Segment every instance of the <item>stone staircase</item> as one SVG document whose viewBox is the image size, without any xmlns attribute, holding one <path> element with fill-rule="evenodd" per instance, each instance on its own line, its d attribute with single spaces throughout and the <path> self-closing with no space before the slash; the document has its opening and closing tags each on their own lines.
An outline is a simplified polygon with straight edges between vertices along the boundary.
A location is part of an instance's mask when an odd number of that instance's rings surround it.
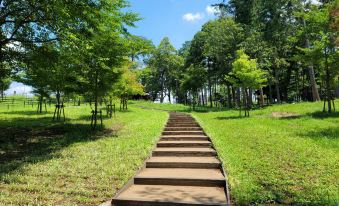
<svg viewBox="0 0 339 206">
<path fill-rule="evenodd" d="M 161 138 L 153 152 L 151 157 L 147 160 L 144 168 L 140 170 L 136 176 L 114 197 L 110 204 L 114 206 L 152 206 L 211 205 L 219 206 L 230 205 L 228 193 L 227 194 L 225 177 L 220 162 L 216 156 L 217 154 L 213 147 L 211 142 L 202 129 L 192 117 L 188 115 L 180 113 L 171 113 L 168 121 Z"/>
</svg>

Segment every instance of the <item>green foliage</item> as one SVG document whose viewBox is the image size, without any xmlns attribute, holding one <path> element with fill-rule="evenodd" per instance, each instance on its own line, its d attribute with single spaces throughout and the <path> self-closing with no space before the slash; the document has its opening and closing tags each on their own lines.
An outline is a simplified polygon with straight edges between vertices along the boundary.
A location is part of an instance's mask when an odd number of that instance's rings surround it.
<svg viewBox="0 0 339 206">
<path fill-rule="evenodd" d="M 134 95 L 143 95 L 144 93 L 144 89 L 142 85 L 137 81 L 137 76 L 136 72 L 132 71 L 133 65 L 132 61 L 131 63 L 126 63 L 126 65 L 124 65 L 123 70 L 124 70 L 121 78 L 113 85 L 114 91 L 113 93 L 120 98 L 127 98 Z"/>
<path fill-rule="evenodd" d="M 147 92 L 152 94 L 156 97 L 159 92 L 160 94 L 160 100 L 162 103 L 166 94 L 170 96 L 171 91 L 175 90 L 176 85 L 178 82 L 178 78 L 181 72 L 181 69 L 183 65 L 183 57 L 179 56 L 176 50 L 170 42 L 166 36 L 154 51 L 151 56 L 147 61 L 149 69 L 143 75 L 150 75 L 147 79 L 148 83 L 154 85 L 150 87 L 146 87 Z M 147 90 L 148 89 L 155 89 L 153 90 Z"/>
<path fill-rule="evenodd" d="M 257 67 L 257 61 L 254 59 L 250 59 L 248 55 L 245 54 L 243 50 L 238 50 L 237 53 L 238 58 L 232 63 L 232 70 L 226 78 L 229 81 L 233 84 L 239 87 L 249 88 L 253 88 L 258 89 L 264 85 L 264 84 L 267 80 L 265 76 L 266 72 Z"/>
</svg>

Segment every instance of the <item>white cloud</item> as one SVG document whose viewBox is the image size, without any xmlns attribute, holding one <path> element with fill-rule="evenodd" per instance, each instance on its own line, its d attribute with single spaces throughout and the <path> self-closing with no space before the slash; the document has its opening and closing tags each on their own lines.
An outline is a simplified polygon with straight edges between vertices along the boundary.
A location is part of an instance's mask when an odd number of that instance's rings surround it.
<svg viewBox="0 0 339 206">
<path fill-rule="evenodd" d="M 187 13 L 183 15 L 183 20 L 187 21 L 188 22 L 193 22 L 198 21 L 204 18 L 206 16 L 202 13 L 198 12 L 197 13 L 193 14 L 195 13 Z"/>
<path fill-rule="evenodd" d="M 208 5 L 205 10 L 207 11 L 205 12 L 209 15 L 213 15 L 217 13 L 218 13 L 218 9 L 215 7 L 211 7 L 213 6 Z"/>
<path fill-rule="evenodd" d="M 319 5 L 322 4 L 317 0 L 310 0 L 311 5 L 312 4 Z"/>
</svg>

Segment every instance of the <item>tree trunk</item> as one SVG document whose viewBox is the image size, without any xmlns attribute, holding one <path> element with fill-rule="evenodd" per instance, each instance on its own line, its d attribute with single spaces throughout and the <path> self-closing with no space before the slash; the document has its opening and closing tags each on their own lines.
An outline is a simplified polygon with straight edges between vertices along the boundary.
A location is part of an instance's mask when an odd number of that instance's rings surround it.
<svg viewBox="0 0 339 206">
<path fill-rule="evenodd" d="M 214 94 L 217 94 L 217 83 L 215 83 L 214 86 Z M 215 107 L 218 107 L 217 103 L 218 103 L 215 98 Z"/>
<path fill-rule="evenodd" d="M 235 89 L 232 85 L 231 89 L 232 95 L 232 102 L 234 103 L 232 103 L 235 108 L 237 105 L 236 98 L 236 94 Z"/>
<path fill-rule="evenodd" d="M 296 81 L 296 101 L 299 102 L 300 102 L 300 98 L 299 83 L 299 72 L 300 71 L 296 70 L 295 83 Z"/>
<path fill-rule="evenodd" d="M 332 107 L 331 103 L 332 99 L 331 89 L 330 80 L 330 74 L 328 66 L 328 58 L 327 53 L 325 48 L 324 54 L 325 52 L 325 61 L 326 77 L 326 96 L 328 103 L 328 113 L 331 113 L 332 111 Z"/>
<path fill-rule="evenodd" d="M 227 100 L 229 109 L 230 108 L 234 107 L 232 105 L 232 101 L 231 90 L 230 85 L 227 85 L 227 93 L 228 99 Z"/>
<path fill-rule="evenodd" d="M 275 83 L 276 81 L 275 87 L 277 99 L 277 101 L 280 105 L 281 101 L 280 94 L 279 79 L 278 69 L 276 67 L 274 72 L 275 74 Z"/>
<path fill-rule="evenodd" d="M 172 90 L 168 89 L 168 96 L 169 102 L 171 105 L 171 91 Z"/>
<path fill-rule="evenodd" d="M 263 88 L 261 87 L 259 91 L 260 93 L 260 100 L 259 98 L 260 107 L 263 107 L 264 105 L 264 101 Z"/>
<path fill-rule="evenodd" d="M 4 101 L 4 91 L 2 87 L 1 92 L 1 101 Z"/>
<path fill-rule="evenodd" d="M 269 80 L 269 104 L 272 105 L 273 104 L 272 89 L 272 83 L 270 77 Z"/>
<path fill-rule="evenodd" d="M 40 94 L 39 105 L 39 113 L 42 113 L 43 100 L 43 96 L 41 95 Z"/>
<path fill-rule="evenodd" d="M 249 107 L 250 109 L 249 104 L 249 100 L 248 102 L 249 98 L 248 89 L 244 87 L 243 88 L 243 96 L 244 106 L 245 110 L 244 108 L 245 113 L 245 117 L 248 117 L 249 115 Z"/>
<path fill-rule="evenodd" d="M 309 67 L 308 65 L 308 70 L 310 81 L 312 92 L 312 97 L 313 101 L 320 101 L 320 98 L 318 90 L 317 85 L 315 78 L 315 76 L 313 64 L 312 63 Z M 306 34 L 305 46 L 306 48 L 310 48 L 310 42 L 307 35 Z M 305 19 L 303 19 L 304 27 L 306 27 L 306 23 Z"/>
<path fill-rule="evenodd" d="M 247 101 L 248 108 L 252 108 L 252 103 L 253 105 L 252 98 L 252 92 L 253 92 L 251 88 L 249 88 L 248 91 L 247 98 L 248 96 Z"/>
<path fill-rule="evenodd" d="M 208 84 L 209 94 L 210 106 L 212 109 L 213 105 L 212 92 L 212 89 L 211 80 L 209 76 L 208 80 Z"/>
<path fill-rule="evenodd" d="M 97 125 L 97 121 L 98 105 L 98 73 L 96 70 L 95 81 L 95 95 L 94 93 L 95 99 L 94 112 L 93 116 L 94 120 L 94 124 L 92 125 L 92 129 L 95 129 Z"/>
<path fill-rule="evenodd" d="M 237 93 L 236 97 L 237 95 L 237 106 L 240 107 L 241 107 L 241 92 L 240 88 L 237 88 L 236 93 Z"/>
<path fill-rule="evenodd" d="M 202 106 L 205 106 L 205 99 L 204 88 L 202 88 L 201 91 L 201 98 Z"/>
</svg>

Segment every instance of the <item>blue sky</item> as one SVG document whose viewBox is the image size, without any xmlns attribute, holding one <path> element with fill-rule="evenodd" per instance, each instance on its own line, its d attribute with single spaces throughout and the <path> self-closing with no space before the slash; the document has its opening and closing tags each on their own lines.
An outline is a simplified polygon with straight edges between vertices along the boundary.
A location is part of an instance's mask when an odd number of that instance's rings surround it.
<svg viewBox="0 0 339 206">
<path fill-rule="evenodd" d="M 218 0 L 130 0 L 131 6 L 130 10 L 139 13 L 143 20 L 136 23 L 137 27 L 129 30 L 133 34 L 142 36 L 152 40 L 156 46 L 158 45 L 162 38 L 167 36 L 175 47 L 179 49 L 186 40 L 191 40 L 196 32 L 200 30 L 202 25 L 210 19 L 214 18 L 213 10 L 208 6 L 222 1 Z"/>
</svg>

